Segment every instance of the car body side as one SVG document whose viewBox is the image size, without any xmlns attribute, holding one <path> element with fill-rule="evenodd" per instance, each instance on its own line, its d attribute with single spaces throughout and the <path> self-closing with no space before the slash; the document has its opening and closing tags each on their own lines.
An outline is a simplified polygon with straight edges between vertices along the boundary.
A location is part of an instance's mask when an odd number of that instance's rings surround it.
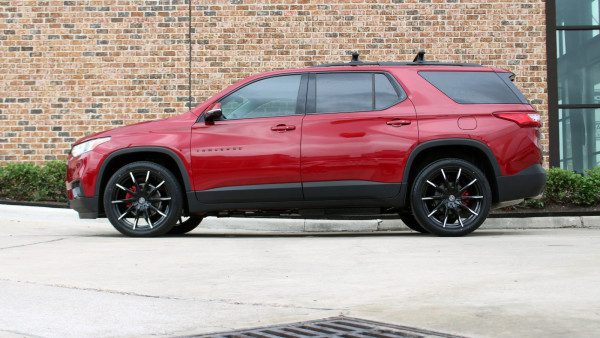
<svg viewBox="0 0 600 338">
<path fill-rule="evenodd" d="M 218 184 L 207 185 L 202 176 L 195 174 L 194 152 L 202 146 L 194 136 L 194 128 L 205 128 L 201 115 L 224 97 L 251 82 L 268 77 L 292 74 L 306 74 L 340 72 L 357 72 L 357 66 L 337 66 L 330 67 L 277 71 L 255 75 L 235 83 L 190 111 L 181 115 L 161 120 L 141 123 L 91 135 L 78 141 L 78 143 L 98 137 L 111 136 L 111 140 L 76 158 L 70 156 L 67 175 L 67 190 L 71 205 L 84 218 L 95 218 L 103 215 L 101 203 L 104 186 L 111 174 L 122 165 L 138 160 L 147 160 L 161 162 L 177 176 L 186 194 L 186 211 L 197 215 L 232 209 L 282 209 L 366 206 L 402 208 L 406 205 L 407 192 L 411 181 L 423 163 L 446 155 L 467 159 L 482 167 L 492 187 L 494 204 L 538 195 L 543 187 L 544 174 L 537 128 L 520 128 L 516 123 L 494 117 L 494 112 L 535 112 L 529 104 L 460 104 L 455 102 L 421 76 L 420 71 L 447 71 L 508 72 L 500 69 L 481 67 L 439 66 L 360 66 L 360 72 L 391 74 L 407 97 L 390 108 L 380 112 L 325 114 L 338 115 L 320 125 L 330 129 L 344 123 L 347 114 L 355 119 L 359 113 L 367 120 L 394 116 L 394 112 L 401 106 L 405 115 L 411 108 L 414 114 L 413 124 L 398 128 L 413 129 L 415 135 L 404 140 L 405 153 L 398 153 L 394 144 L 378 144 L 382 151 L 396 156 L 396 163 L 391 163 L 376 176 L 341 182 L 338 191 L 333 178 L 327 176 L 327 163 L 336 163 L 326 159 L 318 163 L 325 165 L 315 169 L 311 182 L 286 182 L 270 181 L 240 182 L 239 186 L 249 186 L 247 191 L 232 191 L 243 197 L 288 188 L 274 184 L 306 184 L 299 189 L 309 189 L 311 183 L 322 181 L 335 187 L 330 191 L 351 194 L 377 187 L 385 196 L 368 196 L 361 198 L 340 200 L 333 198 L 282 200 L 275 196 L 271 199 L 246 203 L 228 202 L 211 203 L 205 199 L 221 195 L 212 193 L 210 189 L 229 188 Z M 260 159 L 268 145 L 260 149 L 256 147 L 240 149 L 239 154 L 251 161 Z M 352 150 L 358 163 L 369 163 L 373 154 L 359 147 Z M 226 153 L 226 149 L 210 147 L 203 149 L 217 156 Z M 344 139 L 329 138 L 322 141 L 343 146 Z M 308 114 L 299 115 L 301 129 Z M 344 168 L 349 172 L 361 170 L 359 166 Z M 378 154 L 378 158 L 388 162 L 387 154 Z M 241 124 L 246 120 L 228 121 Z M 377 122 L 385 127 L 385 119 Z M 353 137 L 354 133 L 347 133 L 345 137 Z M 301 161 L 299 150 L 297 162 Z"/>
</svg>

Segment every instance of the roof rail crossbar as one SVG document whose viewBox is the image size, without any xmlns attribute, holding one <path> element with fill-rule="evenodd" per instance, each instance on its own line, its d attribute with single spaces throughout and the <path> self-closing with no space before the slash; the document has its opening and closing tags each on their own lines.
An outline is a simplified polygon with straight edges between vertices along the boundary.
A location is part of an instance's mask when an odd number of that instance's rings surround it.
<svg viewBox="0 0 600 338">
<path fill-rule="evenodd" d="M 412 62 L 395 62 L 391 61 L 385 62 L 364 62 L 359 60 L 359 52 L 352 52 L 352 58 L 350 62 L 346 63 L 332 63 L 322 64 L 312 67 L 324 67 L 347 66 L 412 66 L 410 65 L 418 66 L 422 65 L 433 66 L 454 66 L 477 67 L 481 67 L 481 64 L 469 63 L 439 62 L 440 61 L 425 61 L 425 50 L 420 50 L 417 54 Z"/>
<path fill-rule="evenodd" d="M 426 52 L 424 51 L 426 50 L 420 50 L 417 54 L 413 60 L 414 63 L 423 63 L 425 62 L 425 58 L 424 57 Z"/>
</svg>

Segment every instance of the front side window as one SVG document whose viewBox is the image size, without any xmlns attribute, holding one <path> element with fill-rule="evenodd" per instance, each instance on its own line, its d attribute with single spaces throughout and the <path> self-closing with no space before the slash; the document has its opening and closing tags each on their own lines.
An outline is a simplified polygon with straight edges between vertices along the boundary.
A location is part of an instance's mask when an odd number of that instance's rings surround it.
<svg viewBox="0 0 600 338">
<path fill-rule="evenodd" d="M 224 98 L 220 100 L 224 120 L 232 120 L 264 117 L 287 116 L 296 114 L 296 107 L 301 78 L 301 75 L 286 75 L 284 76 L 272 77 L 253 82 L 243 87 Z"/>
<path fill-rule="evenodd" d="M 357 73 L 330 73 L 316 74 L 316 103 L 315 112 L 319 114 L 325 113 L 354 112 L 368 111 L 385 109 L 399 102 L 402 98 L 398 93 L 386 75 L 379 73 L 355 72 Z"/>
</svg>

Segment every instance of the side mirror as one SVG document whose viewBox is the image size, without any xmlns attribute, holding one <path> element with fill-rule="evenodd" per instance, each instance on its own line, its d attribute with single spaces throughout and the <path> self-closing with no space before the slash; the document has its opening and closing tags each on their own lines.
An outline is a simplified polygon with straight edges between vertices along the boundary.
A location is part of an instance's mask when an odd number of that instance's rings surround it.
<svg viewBox="0 0 600 338">
<path fill-rule="evenodd" d="M 222 111 L 221 106 L 218 102 L 212 109 L 204 113 L 204 120 L 206 124 L 214 124 L 214 121 L 219 120 L 223 115 Z"/>
</svg>

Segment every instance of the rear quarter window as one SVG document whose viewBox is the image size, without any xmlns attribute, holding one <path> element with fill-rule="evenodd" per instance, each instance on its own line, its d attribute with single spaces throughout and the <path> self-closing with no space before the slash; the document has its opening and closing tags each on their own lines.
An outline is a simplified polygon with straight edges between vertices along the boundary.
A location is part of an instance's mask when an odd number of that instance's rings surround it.
<svg viewBox="0 0 600 338">
<path fill-rule="evenodd" d="M 509 79 L 510 74 L 506 73 L 506 79 L 494 72 L 458 72 L 436 71 L 420 71 L 419 75 L 456 102 L 462 104 L 527 104 L 527 101 L 517 88 Z"/>
</svg>

